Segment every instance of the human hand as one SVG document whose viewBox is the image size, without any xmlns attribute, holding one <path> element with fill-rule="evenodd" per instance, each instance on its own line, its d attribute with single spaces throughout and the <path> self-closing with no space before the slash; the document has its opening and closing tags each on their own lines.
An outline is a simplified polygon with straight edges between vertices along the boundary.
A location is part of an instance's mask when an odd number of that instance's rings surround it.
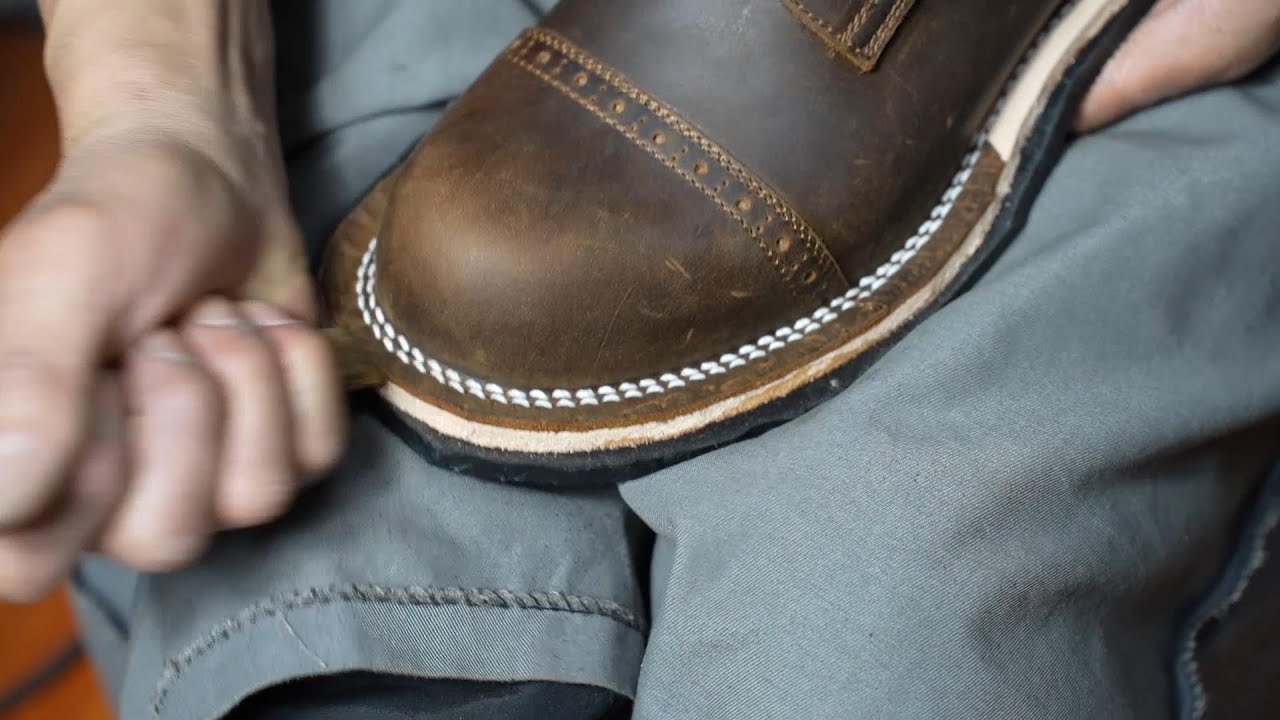
<svg viewBox="0 0 1280 720">
<path fill-rule="evenodd" d="M 139 12 L 122 35 L 146 40 L 145 23 L 158 16 L 170 24 L 168 45 L 151 41 L 134 47 L 168 51 L 178 71 L 136 64 L 139 52 L 105 53 L 94 70 L 72 70 L 67 56 L 85 52 L 83 38 L 59 55 L 58 23 L 51 27 L 48 56 L 63 138 L 64 159 L 52 184 L 0 237 L 0 598 L 35 599 L 53 587 L 83 550 L 96 547 L 138 570 L 173 570 L 198 556 L 212 531 L 266 522 L 283 512 L 304 480 L 334 465 L 346 431 L 343 403 L 331 352 L 315 328 L 315 300 L 299 236 L 286 199 L 282 165 L 264 89 L 217 68 L 204 76 L 180 50 L 195 46 L 203 57 L 220 58 L 192 39 L 172 38 L 173 11 L 191 11 L 190 26 L 216 34 L 231 23 L 204 16 L 224 12 L 259 18 L 266 9 L 253 0 L 132 0 L 123 6 Z M 118 21 L 86 0 L 63 0 L 58 12 L 64 18 L 76 8 Z M 246 41 L 243 45 L 259 57 L 262 45 Z M 262 60 L 251 56 L 238 72 Z"/>
<path fill-rule="evenodd" d="M 1106 66 L 1084 101 L 1076 120 L 1076 131 L 1087 132 L 1101 128 L 1135 111 L 1186 93 L 1239 79 L 1256 69 L 1280 49 L 1280 0 L 1160 0 Z"/>
</svg>

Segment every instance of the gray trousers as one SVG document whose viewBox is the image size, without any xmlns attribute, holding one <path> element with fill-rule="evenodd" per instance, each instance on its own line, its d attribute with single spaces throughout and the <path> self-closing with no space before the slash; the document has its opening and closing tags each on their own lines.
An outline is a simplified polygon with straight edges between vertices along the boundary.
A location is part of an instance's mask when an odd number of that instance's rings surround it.
<svg viewBox="0 0 1280 720">
<path fill-rule="evenodd" d="M 1062 718 L 1277 717 L 1280 705 L 1280 568 L 1264 559 L 1280 509 L 1280 82 L 1274 67 L 1234 86 L 1170 102 L 1074 143 L 1051 176 L 1022 234 L 974 286 L 912 332 L 846 392 L 807 415 L 766 434 L 608 491 L 556 494 L 481 482 L 432 468 L 363 410 L 346 465 L 272 527 L 228 534 L 190 571 L 138 578 L 91 557 L 76 574 L 77 603 L 100 668 L 125 718 L 212 720 L 255 693 L 296 679 L 352 673 L 496 682 L 537 681 L 595 688 L 633 700 L 635 718 Z M 282 113 L 296 208 L 317 245 L 370 184 L 398 158 L 538 8 L 517 0 L 280 2 Z"/>
</svg>

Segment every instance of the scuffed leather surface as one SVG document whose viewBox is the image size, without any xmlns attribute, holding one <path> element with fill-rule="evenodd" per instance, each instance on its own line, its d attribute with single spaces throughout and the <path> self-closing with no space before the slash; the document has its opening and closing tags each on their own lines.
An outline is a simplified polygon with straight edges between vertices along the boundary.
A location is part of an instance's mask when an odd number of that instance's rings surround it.
<svg viewBox="0 0 1280 720">
<path fill-rule="evenodd" d="M 741 227 L 703 195 L 589 112 L 509 62 L 500 61 L 487 72 L 475 90 L 464 96 L 411 158 L 394 189 L 379 246 L 379 295 L 394 324 L 425 340 L 434 355 L 478 374 L 533 387 L 560 384 L 570 375 L 584 385 L 649 373 L 656 356 L 667 362 L 691 362 L 728 345 L 743 331 L 765 333 L 783 313 L 796 313 L 797 302 Z"/>
<path fill-rule="evenodd" d="M 380 301 L 393 323 L 432 356 L 476 377 L 518 387 L 587 387 L 649 376 L 715 357 L 809 313 L 887 259 L 928 215 L 972 142 L 1013 66 L 1059 2 L 973 0 L 923 4 L 907 14 L 875 72 L 865 74 L 824 47 L 778 0 L 632 1 L 566 0 L 542 22 L 660 102 L 729 155 L 784 204 L 745 223 L 575 99 L 503 57 L 461 98 L 413 155 L 394 188 L 378 251 Z M 752 236 L 778 212 L 793 213 L 815 238 L 805 244 Z"/>
<path fill-rule="evenodd" d="M 1061 3 L 1044 0 L 949 0 L 923 3 L 909 14 L 874 73 L 864 73 L 832 54 L 776 0 L 647 0 L 643 2 L 570 1 L 559 4 L 544 23 L 583 46 L 679 111 L 785 197 L 826 242 L 847 277 L 858 278 L 883 261 L 912 232 L 937 201 L 1026 48 Z"/>
</svg>

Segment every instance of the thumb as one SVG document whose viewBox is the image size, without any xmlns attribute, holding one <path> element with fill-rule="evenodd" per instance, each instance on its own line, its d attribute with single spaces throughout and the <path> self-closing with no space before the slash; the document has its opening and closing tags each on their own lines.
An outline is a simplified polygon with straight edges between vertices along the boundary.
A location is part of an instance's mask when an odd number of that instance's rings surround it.
<svg viewBox="0 0 1280 720">
<path fill-rule="evenodd" d="M 1105 67 L 1081 107 L 1076 122 L 1077 131 L 1086 132 L 1098 129 L 1138 110 L 1186 93 L 1238 79 L 1255 69 L 1276 50 L 1280 37 L 1280 4 L 1270 0 L 1160 0 Z"/>
<path fill-rule="evenodd" d="M 311 323 L 317 321 L 318 303 L 300 232 L 288 209 L 268 213 L 262 231 L 263 242 L 252 271 L 236 294 L 244 299 L 261 301 L 273 305 L 296 319 Z"/>
<path fill-rule="evenodd" d="M 105 245 L 102 220 L 92 209 L 66 206 L 29 215 L 0 238 L 0 529 L 30 522 L 56 500 L 85 439 L 94 377 L 112 317 L 110 291 L 98 276 L 105 264 L 99 261 Z"/>
</svg>

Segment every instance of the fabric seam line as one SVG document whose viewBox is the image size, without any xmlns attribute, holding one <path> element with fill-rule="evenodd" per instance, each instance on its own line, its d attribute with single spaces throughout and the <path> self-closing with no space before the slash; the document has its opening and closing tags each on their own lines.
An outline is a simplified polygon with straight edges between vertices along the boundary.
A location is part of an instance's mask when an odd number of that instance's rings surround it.
<svg viewBox="0 0 1280 720">
<path fill-rule="evenodd" d="M 1211 621 L 1225 617 L 1246 592 L 1255 574 L 1267 561 L 1266 543 L 1271 534 L 1280 526 L 1280 459 L 1278 459 L 1269 475 L 1263 482 L 1258 498 L 1258 508 L 1251 518 L 1246 519 L 1240 532 L 1247 537 L 1247 545 L 1236 549 L 1227 559 L 1226 575 L 1235 575 L 1229 591 L 1220 601 L 1199 608 L 1195 611 L 1181 640 L 1176 669 L 1190 696 L 1183 700 L 1189 703 L 1181 708 L 1181 715 L 1192 720 L 1201 720 L 1207 708 L 1208 698 L 1196 654 L 1199 648 L 1199 635 Z M 1206 594 L 1210 599 L 1222 589 L 1223 577 Z M 1236 563 L 1243 554 L 1243 567 L 1231 570 L 1230 565 Z"/>
<path fill-rule="evenodd" d="M 554 591 L 524 591 L 480 589 L 412 587 L 393 587 L 365 584 L 354 584 L 297 591 L 248 606 L 166 660 L 152 700 L 152 716 L 159 717 L 164 708 L 170 689 L 197 660 L 224 642 L 262 620 L 294 610 L 340 604 L 382 604 L 412 607 L 461 607 L 558 612 L 603 617 L 644 635 L 648 627 L 637 612 L 615 602 Z"/>
</svg>

